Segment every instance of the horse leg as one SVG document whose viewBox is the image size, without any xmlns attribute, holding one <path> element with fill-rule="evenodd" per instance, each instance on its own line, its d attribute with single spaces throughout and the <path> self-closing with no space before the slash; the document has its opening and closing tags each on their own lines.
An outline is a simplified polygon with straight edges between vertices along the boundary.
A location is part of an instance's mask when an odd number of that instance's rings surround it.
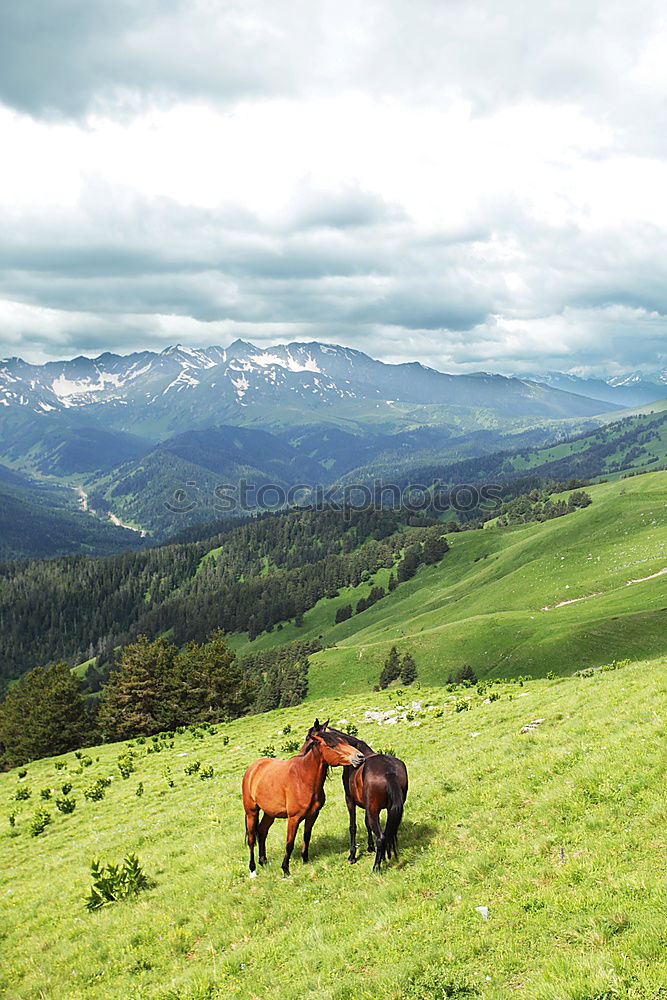
<svg viewBox="0 0 667 1000">
<path fill-rule="evenodd" d="M 375 849 L 376 850 L 372 832 L 371 825 L 369 819 L 369 814 L 367 810 L 365 813 L 365 822 L 368 838 L 368 845 L 367 847 L 368 853 L 375 853 Z"/>
<path fill-rule="evenodd" d="M 256 874 L 256 868 L 254 852 L 257 830 L 257 824 L 259 813 L 259 807 L 255 807 L 246 811 L 246 824 L 247 838 L 250 854 L 250 864 L 249 862 L 250 877 L 254 878 Z"/>
<path fill-rule="evenodd" d="M 309 859 L 309 847 L 312 829 L 320 811 L 319 809 L 306 817 L 304 827 L 304 838 L 302 852 L 302 862 L 307 863 Z"/>
<path fill-rule="evenodd" d="M 269 830 L 274 821 L 274 817 L 270 816 L 265 812 L 259 824 L 258 831 L 258 845 L 259 851 L 258 862 L 262 867 L 266 862 L 266 839 Z"/>
<path fill-rule="evenodd" d="M 298 816 L 289 816 L 287 826 L 287 838 L 285 855 L 281 867 L 285 876 L 290 876 L 289 864 L 295 841 L 298 828 L 302 817 Z"/>
<path fill-rule="evenodd" d="M 379 812 L 374 812 L 367 808 L 367 826 L 369 826 L 375 836 L 377 846 L 376 855 L 373 867 L 373 871 L 380 871 L 381 863 L 385 857 L 385 839 L 384 834 L 380 825 L 379 816 Z"/>
<path fill-rule="evenodd" d="M 348 860 L 349 864 L 353 864 L 357 861 L 356 854 L 357 849 L 356 834 L 356 804 L 350 796 L 346 795 L 346 804 L 348 809 L 349 815 L 350 849 Z"/>
</svg>

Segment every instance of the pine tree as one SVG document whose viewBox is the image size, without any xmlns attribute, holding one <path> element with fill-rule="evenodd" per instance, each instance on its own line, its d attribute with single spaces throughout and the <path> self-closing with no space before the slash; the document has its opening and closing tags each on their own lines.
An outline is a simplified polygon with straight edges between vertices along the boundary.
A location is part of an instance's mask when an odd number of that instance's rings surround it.
<svg viewBox="0 0 667 1000">
<path fill-rule="evenodd" d="M 249 707 L 256 692 L 256 686 L 246 678 L 236 660 L 236 653 L 229 648 L 221 630 L 216 630 L 205 644 L 189 643 L 178 655 L 175 662 L 175 671 L 183 709 L 188 723 L 206 721 L 214 722 L 238 717 Z"/>
<path fill-rule="evenodd" d="M 0 707 L 0 744 L 3 749 L 3 761 L 13 766 L 41 757 L 60 754 L 82 745 L 92 737 L 92 726 L 81 692 L 81 683 L 66 663 L 60 663 L 44 668 L 37 668 L 27 673 L 10 689 Z"/>
<path fill-rule="evenodd" d="M 401 670 L 401 664 L 398 653 L 395 646 L 392 646 L 386 659 L 380 677 L 379 682 L 380 688 L 386 688 L 394 680 L 398 678 Z"/>
<path fill-rule="evenodd" d="M 413 683 L 417 677 L 417 669 L 415 661 L 410 653 L 405 653 L 401 662 L 400 677 L 401 683 L 407 686 Z"/>
<path fill-rule="evenodd" d="M 161 637 L 150 643 L 146 636 L 139 636 L 136 642 L 124 647 L 119 668 L 111 676 L 107 685 L 103 688 L 98 719 L 99 728 L 112 740 L 119 740 L 138 735 L 150 735 L 182 723 L 182 709 L 179 703 L 181 693 L 175 669 L 177 647 Z"/>
</svg>

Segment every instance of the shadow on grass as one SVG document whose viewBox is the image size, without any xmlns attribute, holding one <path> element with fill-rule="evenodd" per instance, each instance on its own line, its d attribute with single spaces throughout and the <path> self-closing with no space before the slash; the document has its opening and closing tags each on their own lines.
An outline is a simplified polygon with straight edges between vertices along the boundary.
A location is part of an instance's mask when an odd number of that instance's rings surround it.
<svg viewBox="0 0 667 1000">
<path fill-rule="evenodd" d="M 405 819 L 401 825 L 398 836 L 399 852 L 399 858 L 410 863 L 414 847 L 426 847 L 432 842 L 438 831 L 438 827 L 433 823 Z M 336 834 L 328 833 L 318 834 L 315 826 L 311 843 L 310 856 L 313 861 L 320 859 L 349 854 L 349 834 L 346 830 Z M 360 860 L 367 852 L 367 837 L 365 828 L 362 821 L 357 830 L 357 856 Z M 300 845 L 297 840 L 297 846 L 300 852 Z M 295 847 L 295 860 L 297 855 Z"/>
</svg>

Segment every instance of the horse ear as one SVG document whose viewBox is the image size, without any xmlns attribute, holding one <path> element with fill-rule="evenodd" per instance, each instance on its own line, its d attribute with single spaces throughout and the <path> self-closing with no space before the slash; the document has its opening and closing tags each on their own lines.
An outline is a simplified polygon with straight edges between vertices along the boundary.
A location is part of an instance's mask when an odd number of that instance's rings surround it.
<svg viewBox="0 0 667 1000">
<path fill-rule="evenodd" d="M 326 730 L 327 726 L 328 727 L 330 719 L 327 719 L 325 723 L 321 726 L 322 730 Z"/>
<path fill-rule="evenodd" d="M 314 725 L 313 723 L 313 728 L 316 730 L 320 730 L 321 727 L 318 718 L 315 718 Z"/>
</svg>

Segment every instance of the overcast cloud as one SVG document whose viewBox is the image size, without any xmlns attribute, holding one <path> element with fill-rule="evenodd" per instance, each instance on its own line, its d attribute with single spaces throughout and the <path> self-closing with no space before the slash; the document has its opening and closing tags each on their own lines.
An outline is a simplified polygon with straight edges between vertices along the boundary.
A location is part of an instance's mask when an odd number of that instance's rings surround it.
<svg viewBox="0 0 667 1000">
<path fill-rule="evenodd" d="M 602 374 L 667 367 L 667 20 L 658 2 L 539 0 L 431 0 L 219 2 L 215 0 L 27 0 L 0 6 L 0 356 L 18 354 L 34 361 L 112 350 L 159 349 L 174 341 L 204 346 L 241 336 L 264 346 L 293 339 L 318 339 L 350 345 L 389 361 L 419 360 L 445 370 L 535 371 L 553 369 Z"/>
</svg>

